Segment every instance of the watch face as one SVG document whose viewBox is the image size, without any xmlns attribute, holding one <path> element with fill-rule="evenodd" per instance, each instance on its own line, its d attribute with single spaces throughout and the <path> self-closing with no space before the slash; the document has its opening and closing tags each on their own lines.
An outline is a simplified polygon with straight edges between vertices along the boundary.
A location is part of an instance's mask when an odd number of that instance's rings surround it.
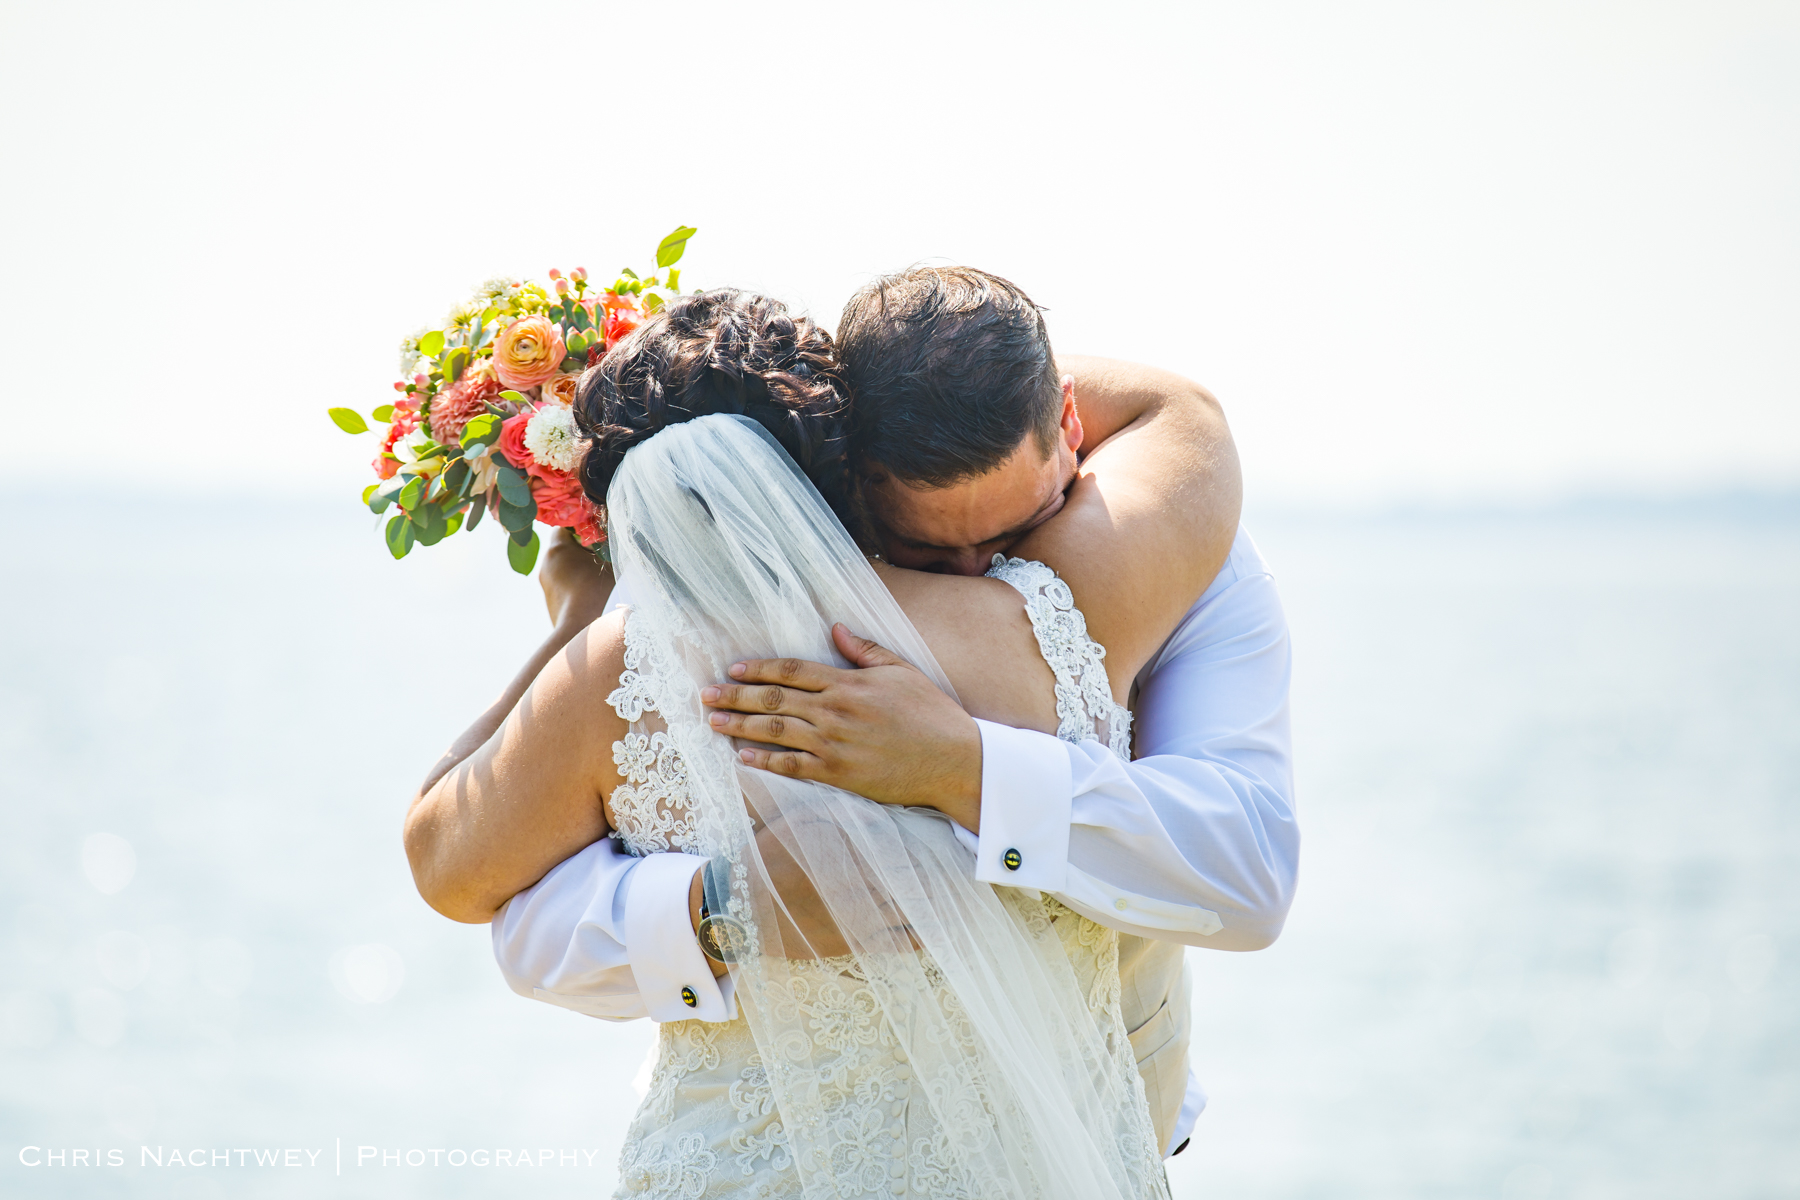
<svg viewBox="0 0 1800 1200">
<path fill-rule="evenodd" d="M 698 931 L 698 936 L 701 947 L 708 956 L 720 962 L 736 963 L 747 942 L 747 934 L 742 924 L 733 917 L 711 914 L 701 920 Z"/>
</svg>

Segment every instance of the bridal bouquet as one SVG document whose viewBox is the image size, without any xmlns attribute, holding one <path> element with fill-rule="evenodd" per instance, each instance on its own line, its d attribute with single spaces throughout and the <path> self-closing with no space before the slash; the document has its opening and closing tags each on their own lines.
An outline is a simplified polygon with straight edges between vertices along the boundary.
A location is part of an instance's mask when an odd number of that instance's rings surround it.
<svg viewBox="0 0 1800 1200">
<path fill-rule="evenodd" d="M 681 226 L 664 238 L 655 251 L 658 274 L 642 278 L 628 268 L 604 291 L 591 283 L 586 269 L 550 270 L 547 285 L 504 278 L 491 279 L 447 315 L 440 328 L 417 332 L 402 341 L 397 399 L 372 410 L 373 420 L 388 425 L 371 466 L 379 480 L 363 490 L 363 502 L 376 514 L 399 509 L 385 525 L 386 546 L 397 560 L 416 544 L 430 546 L 491 516 L 507 531 L 507 560 L 522 575 L 533 570 L 540 546 L 533 522 L 569 529 L 581 544 L 604 556 L 604 529 L 576 474 L 581 444 L 572 409 L 579 374 L 680 290 L 678 263 L 695 228 Z M 347 434 L 368 433 L 370 423 L 356 410 L 335 406 L 328 415 Z"/>
</svg>

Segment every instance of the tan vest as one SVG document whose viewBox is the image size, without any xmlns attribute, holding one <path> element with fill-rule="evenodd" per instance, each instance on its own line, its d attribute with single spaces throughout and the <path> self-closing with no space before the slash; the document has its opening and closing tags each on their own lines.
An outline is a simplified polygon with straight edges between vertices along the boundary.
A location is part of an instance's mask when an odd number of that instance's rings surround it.
<svg viewBox="0 0 1800 1200">
<path fill-rule="evenodd" d="M 1160 1149 L 1166 1152 L 1186 1095 L 1188 1079 L 1188 1052 L 1191 1029 L 1191 980 L 1186 966 L 1185 947 L 1179 943 L 1151 940 L 1120 933 L 1119 938 L 1119 968 L 1122 987 L 1122 1015 L 1145 1088 Z"/>
</svg>

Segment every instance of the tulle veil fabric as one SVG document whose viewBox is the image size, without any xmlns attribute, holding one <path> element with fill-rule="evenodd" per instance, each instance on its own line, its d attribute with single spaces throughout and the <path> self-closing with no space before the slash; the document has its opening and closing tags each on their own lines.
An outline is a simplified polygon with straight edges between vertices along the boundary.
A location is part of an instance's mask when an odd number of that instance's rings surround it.
<svg viewBox="0 0 1800 1200">
<path fill-rule="evenodd" d="M 685 767 L 700 840 L 729 882 L 728 910 L 749 933 L 735 989 L 770 1082 L 805 1196 L 837 1196 L 857 1168 L 855 1114 L 845 1112 L 847 1046 L 879 1036 L 897 1041 L 912 1073 L 907 1156 L 913 1186 L 938 1195 L 1096 1200 L 1167 1196 L 1159 1162 L 1145 1159 L 1149 1115 L 1082 991 L 1037 894 L 980 884 L 946 820 L 931 810 L 883 806 L 828 786 L 752 771 L 710 727 L 697 693 L 742 658 L 786 656 L 845 665 L 829 638 L 834 619 L 896 651 L 949 693 L 952 687 L 924 642 L 816 490 L 763 427 L 743 417 L 712 415 L 670 427 L 629 451 L 608 492 L 609 545 L 621 576 L 632 580 L 634 629 L 648 661 L 637 664 Z M 780 918 L 783 903 L 764 852 L 776 845 L 802 867 L 847 944 L 826 961 Z M 822 970 L 854 972 L 877 1010 L 842 1028 L 822 1030 L 813 1004 Z"/>
</svg>

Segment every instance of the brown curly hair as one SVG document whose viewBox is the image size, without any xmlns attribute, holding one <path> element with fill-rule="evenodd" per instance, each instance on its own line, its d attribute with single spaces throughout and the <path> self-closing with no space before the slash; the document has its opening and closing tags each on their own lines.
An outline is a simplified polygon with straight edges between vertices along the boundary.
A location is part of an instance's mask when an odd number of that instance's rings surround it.
<svg viewBox="0 0 1800 1200">
<path fill-rule="evenodd" d="M 859 527 L 851 502 L 847 464 L 849 405 L 831 335 L 806 317 L 794 317 L 780 300 L 732 288 L 682 296 L 668 303 L 583 375 L 574 404 L 576 425 L 591 442 L 579 469 L 584 492 L 603 507 L 608 489 L 628 450 L 666 427 L 715 413 L 742 415 L 760 423 L 791 456 L 854 535 Z"/>
</svg>

